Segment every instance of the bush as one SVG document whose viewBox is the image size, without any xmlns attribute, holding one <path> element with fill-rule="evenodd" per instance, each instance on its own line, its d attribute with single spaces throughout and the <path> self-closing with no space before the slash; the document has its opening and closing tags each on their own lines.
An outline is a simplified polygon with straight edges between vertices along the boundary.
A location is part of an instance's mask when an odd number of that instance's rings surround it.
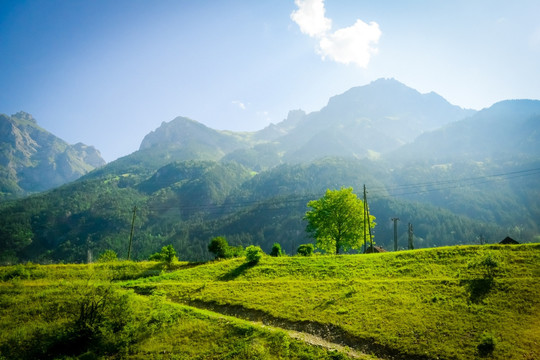
<svg viewBox="0 0 540 360">
<path fill-rule="evenodd" d="M 242 246 L 240 245 L 236 246 L 229 246 L 226 252 L 226 258 L 240 257 L 244 255 L 244 250 Z"/>
<path fill-rule="evenodd" d="M 244 255 L 244 250 L 241 245 L 237 246 L 229 246 L 226 239 L 220 236 L 213 238 L 208 246 L 208 250 L 215 255 L 215 259 L 224 259 L 236 257 L 240 257 Z"/>
<path fill-rule="evenodd" d="M 98 262 L 111 262 L 118 261 L 118 256 L 116 252 L 112 250 L 108 249 L 110 250 L 107 250 L 100 255 L 98 259 Z"/>
<path fill-rule="evenodd" d="M 247 262 L 251 264 L 255 264 L 259 262 L 262 257 L 264 253 L 260 247 L 261 246 L 257 246 L 251 245 L 246 248 L 246 258 Z"/>
<path fill-rule="evenodd" d="M 493 279 L 495 276 L 500 266 L 499 260 L 490 252 L 486 255 L 480 259 L 468 264 L 468 267 L 473 269 L 478 268 L 484 273 L 484 279 Z"/>
<path fill-rule="evenodd" d="M 282 256 L 284 254 L 281 247 L 279 243 L 274 243 L 270 253 L 271 256 L 276 257 Z"/>
<path fill-rule="evenodd" d="M 479 355 L 483 357 L 488 356 L 494 351 L 496 343 L 496 341 L 492 333 L 491 333 L 484 331 L 482 335 L 481 336 L 479 345 L 477 347 Z"/>
<path fill-rule="evenodd" d="M 297 250 L 297 254 L 303 256 L 312 256 L 314 251 L 314 245 L 310 243 L 308 244 L 303 244 L 299 246 Z"/>
</svg>

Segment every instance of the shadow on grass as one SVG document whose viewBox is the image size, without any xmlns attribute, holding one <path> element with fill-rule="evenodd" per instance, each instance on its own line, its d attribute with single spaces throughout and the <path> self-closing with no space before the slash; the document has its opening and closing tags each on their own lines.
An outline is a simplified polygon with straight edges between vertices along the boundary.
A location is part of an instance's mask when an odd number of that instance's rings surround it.
<svg viewBox="0 0 540 360">
<path fill-rule="evenodd" d="M 484 278 L 475 279 L 469 280 L 463 280 L 462 282 L 466 287 L 469 294 L 469 299 L 471 302 L 476 304 L 481 303 L 493 288 L 495 284 L 494 278 L 490 277 L 486 277 Z"/>
<path fill-rule="evenodd" d="M 256 265 L 256 263 L 248 262 L 246 262 L 235 268 L 231 270 L 225 274 L 219 277 L 218 280 L 223 281 L 228 281 L 236 279 L 238 277 L 248 270 Z"/>
</svg>

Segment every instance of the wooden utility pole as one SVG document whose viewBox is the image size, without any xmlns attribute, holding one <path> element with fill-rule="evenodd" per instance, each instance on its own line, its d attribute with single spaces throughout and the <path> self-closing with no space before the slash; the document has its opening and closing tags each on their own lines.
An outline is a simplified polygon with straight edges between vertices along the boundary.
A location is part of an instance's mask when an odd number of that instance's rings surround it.
<svg viewBox="0 0 540 360">
<path fill-rule="evenodd" d="M 370 222 L 369 208 L 367 200 L 367 193 L 365 183 L 363 187 L 364 207 L 364 247 L 366 250 L 366 229 L 365 225 L 367 220 L 367 227 L 369 235 L 370 247 L 371 245 L 372 252 L 374 251 L 373 244 L 371 229 Z"/>
<path fill-rule="evenodd" d="M 408 225 L 408 248 L 409 250 L 413 250 L 414 249 L 413 240 L 413 226 L 410 222 Z"/>
<path fill-rule="evenodd" d="M 134 230 L 134 223 L 136 216 L 136 212 L 137 208 L 138 207 L 134 206 L 133 211 L 133 215 L 132 219 L 130 236 L 129 241 L 128 253 L 127 260 L 130 260 L 132 245 L 133 236 Z"/>
<path fill-rule="evenodd" d="M 363 194 L 363 225 L 364 245 L 364 253 L 367 253 L 367 244 L 366 235 L 367 237 L 366 228 L 367 222 L 366 217 L 367 219 L 366 202 L 366 188 L 364 183 Z"/>
<path fill-rule="evenodd" d="M 397 221 L 401 220 L 398 218 L 393 218 L 391 219 L 394 223 L 394 251 L 397 251 L 398 246 L 397 243 Z"/>
</svg>

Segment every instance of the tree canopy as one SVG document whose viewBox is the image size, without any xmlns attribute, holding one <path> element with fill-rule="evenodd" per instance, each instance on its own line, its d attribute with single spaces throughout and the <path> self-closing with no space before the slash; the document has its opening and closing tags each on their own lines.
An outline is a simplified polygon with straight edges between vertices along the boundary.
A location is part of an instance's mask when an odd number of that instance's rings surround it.
<svg viewBox="0 0 540 360">
<path fill-rule="evenodd" d="M 364 237 L 364 229 L 368 232 L 367 225 L 364 225 L 364 203 L 353 192 L 353 187 L 336 190 L 327 190 L 324 196 L 319 199 L 308 202 L 307 206 L 313 208 L 306 213 L 304 218 L 308 223 L 305 230 L 316 240 L 316 246 L 328 253 L 335 254 L 352 249 L 358 249 L 362 246 Z M 375 226 L 375 217 L 370 214 L 370 224 L 372 228 Z"/>
</svg>

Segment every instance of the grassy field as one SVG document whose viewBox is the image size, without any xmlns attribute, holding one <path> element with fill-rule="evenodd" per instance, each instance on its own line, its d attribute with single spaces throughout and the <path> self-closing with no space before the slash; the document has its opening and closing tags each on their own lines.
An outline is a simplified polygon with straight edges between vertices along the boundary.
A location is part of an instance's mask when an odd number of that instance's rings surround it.
<svg viewBox="0 0 540 360">
<path fill-rule="evenodd" d="M 204 264 L 152 278 L 142 279 L 125 283 L 141 293 L 162 293 L 175 302 L 194 305 L 293 328 L 311 328 L 346 344 L 382 357 L 466 359 L 481 357 L 500 359 L 540 359 L 540 244 L 513 246 L 474 246 L 441 248 L 383 254 L 279 258 L 265 257 L 259 264 L 252 266 L 239 259 Z"/>
<path fill-rule="evenodd" d="M 314 334 L 380 358 L 407 359 L 540 359 L 540 243 L 527 245 L 451 247 L 378 254 L 304 257 L 263 257 L 258 264 L 247 264 L 243 258 L 199 264 L 178 262 L 170 270 L 155 262 L 122 262 L 88 265 L 22 265 L 0 268 L 0 359 L 37 358 L 222 359 L 346 359 L 346 355 L 291 339 L 286 331 L 259 325 L 263 324 Z"/>
<path fill-rule="evenodd" d="M 123 287 L 121 281 L 159 275 L 165 271 L 162 265 L 152 262 L 118 262 L 106 264 L 86 265 L 51 265 L 43 266 L 32 264 L 4 267 L 0 269 L 0 359 L 201 359 L 349 359 L 346 355 L 294 339 L 282 330 L 259 326 L 246 321 L 183 305 L 170 302 L 162 295 L 156 294 L 149 296 L 136 294 L 133 290 Z M 187 263 L 176 263 L 172 271 L 192 266 Z"/>
</svg>

